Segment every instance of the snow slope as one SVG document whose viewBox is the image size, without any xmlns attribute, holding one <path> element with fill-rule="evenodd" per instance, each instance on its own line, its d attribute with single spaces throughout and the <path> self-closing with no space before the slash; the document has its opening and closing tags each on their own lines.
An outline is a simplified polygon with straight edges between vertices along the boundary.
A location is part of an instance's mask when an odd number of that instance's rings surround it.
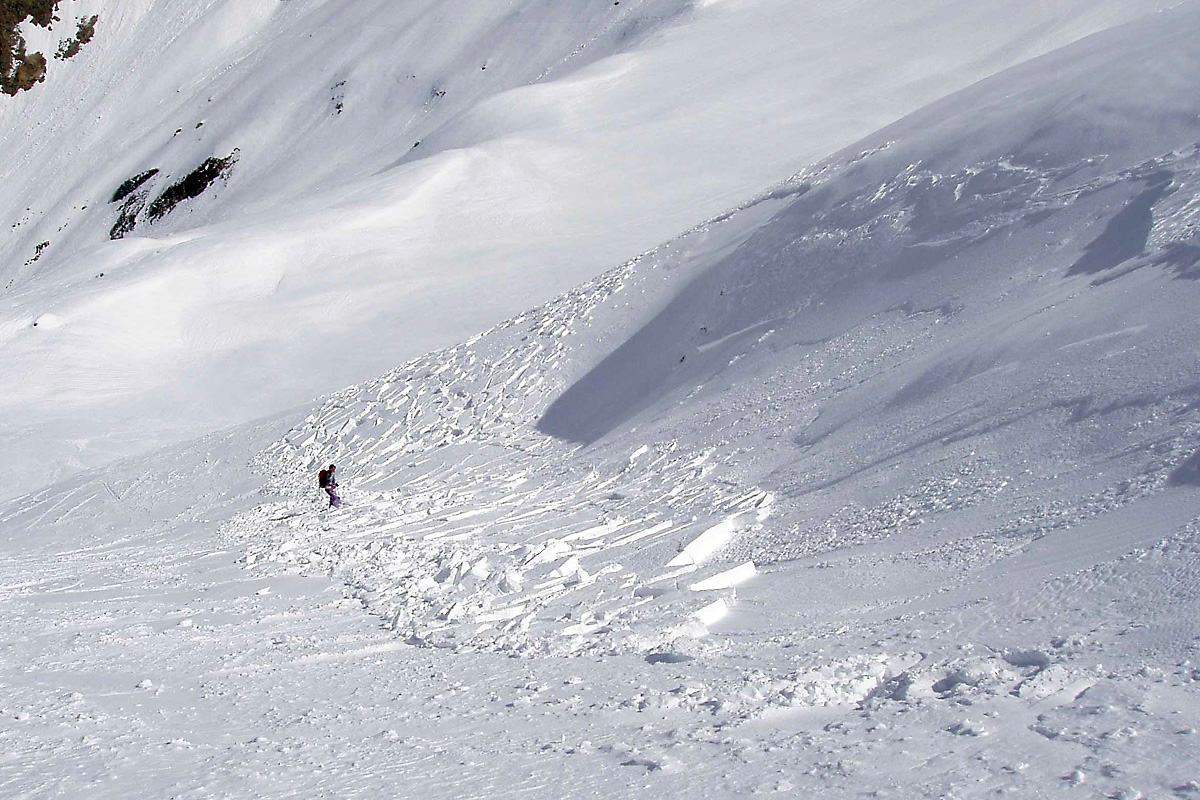
<svg viewBox="0 0 1200 800">
<path fill-rule="evenodd" d="M 0 490 L 10 496 L 77 469 L 297 405 L 471 334 L 567 289 L 733 205 L 903 115 L 1013 64 L 1168 5 L 1164 0 L 1034 3 L 1017 0 L 830 3 L 544 0 L 497 4 L 422 0 L 418 2 L 65 0 L 59 12 L 68 28 L 78 15 L 99 15 L 96 38 L 68 63 L 52 62 L 47 82 L 0 105 L 0 213 L 9 223 L 0 234 L 0 283 L 3 287 L 3 433 L 16 478 Z M 110 200 L 124 182 L 157 168 L 141 189 L 148 203 L 209 158 L 237 160 L 206 192 L 153 222 L 143 216 L 122 240 L 108 240 L 124 203 Z"/>
<path fill-rule="evenodd" d="M 82 475 L 4 506 L 0 683 L 0 786 L 10 796 L 343 797 L 807 796 L 986 797 L 1194 797 L 1200 790 L 1196 721 L 1200 716 L 1200 409 L 1195 314 L 1200 183 L 1199 5 L 1187 4 L 1055 51 L 929 106 L 749 201 L 530 311 L 331 396 L 319 405 Z M 348 506 L 327 511 L 312 484 L 317 467 L 336 461 Z"/>
</svg>

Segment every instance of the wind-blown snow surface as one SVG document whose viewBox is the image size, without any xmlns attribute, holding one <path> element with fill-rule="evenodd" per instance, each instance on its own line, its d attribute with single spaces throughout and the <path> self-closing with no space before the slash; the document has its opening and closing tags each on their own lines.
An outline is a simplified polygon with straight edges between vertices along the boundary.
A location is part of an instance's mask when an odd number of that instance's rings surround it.
<svg viewBox="0 0 1200 800">
<path fill-rule="evenodd" d="M 1196 720 L 1200 715 L 1200 368 L 1195 359 L 1200 172 L 1200 9 L 1194 3 L 1064 48 L 931 106 L 749 202 L 534 310 L 335 395 L 307 414 L 283 416 L 80 477 L 9 504 L 0 514 L 5 540 L 0 787 L 13 796 L 339 797 L 630 796 L 1193 797 L 1200 793 Z M 317 466 L 337 462 L 348 506 L 327 511 L 313 485 Z"/>
<path fill-rule="evenodd" d="M 4 357 L 0 424 L 13 474 L 0 492 L 10 497 L 78 469 L 297 405 L 481 330 L 608 269 L 918 108 L 1015 63 L 1170 4 L 1162 0 L 859 2 L 632 0 L 524 0 L 520 2 L 311 0 L 64 0 L 59 14 L 69 28 L 78 15 L 99 15 L 96 38 L 71 62 L 52 62 L 47 82 L 0 104 L 0 277 Z M 227 177 L 155 222 L 144 218 L 119 242 L 107 239 L 122 211 L 110 198 L 126 180 L 158 168 L 142 189 L 151 200 L 208 158 L 237 158 Z"/>
</svg>

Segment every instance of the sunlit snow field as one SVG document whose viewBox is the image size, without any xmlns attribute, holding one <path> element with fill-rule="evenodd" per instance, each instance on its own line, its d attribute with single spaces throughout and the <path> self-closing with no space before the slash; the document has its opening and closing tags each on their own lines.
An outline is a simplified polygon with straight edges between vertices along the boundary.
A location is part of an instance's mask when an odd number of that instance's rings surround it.
<svg viewBox="0 0 1200 800">
<path fill-rule="evenodd" d="M 865 2 L 426 3 L 77 3 L 68 14 L 99 13 L 98 40 L 32 90 L 0 103 L 0 205 L 13 221 L 2 233 L 4 430 L 14 475 L 0 513 L 0 795 L 15 797 L 926 797 L 1200 797 L 1200 372 L 1196 307 L 1200 275 L 1200 3 Z M 117 186 L 149 169 L 147 199 L 202 161 L 235 151 L 236 163 L 205 193 L 113 240 Z M 336 461 L 346 505 L 328 509 L 314 474 Z"/>
<path fill-rule="evenodd" d="M 53 65 L 47 82 L 0 105 L 2 239 L 4 382 L 2 426 L 15 478 L 0 491 L 10 496 L 77 469 L 300 404 L 433 349 L 452 344 L 578 284 L 745 200 L 901 116 L 1007 66 L 1166 4 L 1152 1 L 963 4 L 937 0 L 900 4 L 795 3 L 785 0 L 696 4 L 675 0 L 606 4 L 582 0 L 509 3 L 232 0 L 218 2 L 78 0 L 64 4 L 60 16 L 100 14 L 99 36 L 72 61 Z M 207 159 L 236 152 L 229 181 L 116 242 L 107 239 L 120 207 L 109 200 L 124 181 L 154 168 L 160 171 L 148 188 L 159 191 Z"/>
</svg>

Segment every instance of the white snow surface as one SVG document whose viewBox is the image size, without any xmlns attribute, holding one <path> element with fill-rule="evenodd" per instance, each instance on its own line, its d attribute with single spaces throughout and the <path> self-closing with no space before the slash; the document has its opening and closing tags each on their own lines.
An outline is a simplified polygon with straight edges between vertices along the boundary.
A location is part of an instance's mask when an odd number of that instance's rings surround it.
<svg viewBox="0 0 1200 800">
<path fill-rule="evenodd" d="M 601 80 L 587 97 L 596 128 L 651 141 L 655 127 L 686 124 L 637 104 L 707 34 L 772 36 L 809 13 L 844 38 L 794 43 L 811 58 L 840 56 L 813 101 L 908 86 L 915 113 L 839 144 L 854 124 L 811 152 L 769 143 L 747 160 L 795 174 L 750 190 L 732 155 L 703 180 L 727 181 L 728 196 L 685 180 L 655 200 L 616 187 L 640 169 L 560 135 L 565 165 L 591 171 L 588 204 L 550 201 L 543 224 L 626 215 L 627 225 L 590 233 L 634 248 L 658 223 L 687 231 L 531 309 L 330 395 L 313 406 L 111 463 L 0 505 L 0 795 L 13 797 L 1194 797 L 1200 795 L 1200 2 L 1157 13 L 1133 4 L 703 4 L 623 48 L 601 34 L 588 65 L 542 76 L 547 92 L 564 82 Z M 141 248 L 129 288 L 176 280 L 193 240 L 217 275 L 233 242 L 308 219 L 338 225 L 330 195 L 361 193 L 363 248 L 419 229 L 387 225 L 381 180 L 421 160 L 275 206 L 236 184 L 199 200 L 194 231 L 151 229 L 111 250 Z M 507 93 L 470 108 L 429 134 L 434 161 L 508 147 L 541 152 L 519 125 L 493 140 Z M 13 303 L 46 299 L 37 335 L 64 335 L 79 320 L 69 259 L 31 266 Z M 473 311 L 441 306 L 454 279 L 429 280 L 425 317 L 452 331 L 503 312 L 479 262 L 464 274 L 485 297 Z M 518 299 L 576 282 L 591 269 L 549 258 L 507 286 Z M 515 266 L 528 205 L 458 189 L 475 206 L 509 209 Z M 314 480 L 336 461 L 345 506 L 328 509 Z M 672 193 L 699 220 L 642 218 Z M 350 8 L 290 1 L 261 18 Z M 204 35 L 238 43 L 246 13 Z M 686 171 L 688 154 L 658 151 L 655 169 Z M 16 376 L 31 333 L 10 336 Z M 303 158 L 262 180 L 299 181 Z M 76 408 L 84 428 L 104 418 L 87 403 Z M 232 331 L 230 353 L 253 353 L 252 342 Z"/>
<path fill-rule="evenodd" d="M 97 36 L 70 62 L 52 61 L 45 84 L 0 103 L 0 259 L 2 371 L 0 430 L 14 477 L 0 492 L 9 497 L 80 469 L 302 404 L 435 348 L 452 344 L 600 273 L 759 192 L 911 111 L 1013 64 L 1171 4 L 1164 0 L 858 2 L 635 0 L 508 0 L 491 4 L 461 0 L 63 0 L 55 36 L 27 25 L 32 45 L 72 31 L 76 17 L 98 14 Z M 204 194 L 110 242 L 121 204 L 110 200 L 124 181 L 154 168 L 161 171 L 142 187 L 150 200 L 206 160 L 237 154 L 236 165 Z"/>
</svg>

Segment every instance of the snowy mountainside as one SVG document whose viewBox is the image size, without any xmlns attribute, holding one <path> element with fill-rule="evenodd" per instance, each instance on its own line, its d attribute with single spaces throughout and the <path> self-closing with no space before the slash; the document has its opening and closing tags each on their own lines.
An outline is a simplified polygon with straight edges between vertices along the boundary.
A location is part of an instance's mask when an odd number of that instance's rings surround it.
<svg viewBox="0 0 1200 800">
<path fill-rule="evenodd" d="M 1200 377 L 1195 357 L 1200 161 L 1198 6 L 1193 3 L 1080 42 L 946 98 L 599 277 L 467 340 L 335 393 L 317 406 L 74 477 L 2 508 L 0 738 L 9 746 L 0 785 L 34 795 L 120 797 L 148 787 L 165 797 L 610 796 L 1195 797 L 1200 611 Z M 347 506 L 326 510 L 314 472 L 336 461 Z"/>
<path fill-rule="evenodd" d="M 742 3 L 535 1 L 502 4 L 325 0 L 222 2 L 63 0 L 62 23 L 97 16 L 94 38 L 71 61 L 50 64 L 45 81 L 0 103 L 0 285 L 3 289 L 4 433 L 18 478 L 0 492 L 13 495 L 84 467 L 298 405 L 483 329 L 626 260 L 931 101 L 1011 65 L 1169 5 L 1165 0 L 1035 3 L 1011 0 L 967 8 L 951 0 L 856 5 L 767 0 Z M 31 48 L 63 33 L 26 29 Z"/>
<path fill-rule="evenodd" d="M 1124 84 L 1094 70 L 1057 71 L 1060 58 L 1084 63 L 1115 45 L 1103 36 L 955 97 L 967 129 L 980 108 L 1042 70 L 1040 105 L 1088 88 L 1092 104 L 1057 121 L 1076 128 L 1089 120 L 1109 133 L 1111 150 L 1044 149 L 1044 115 L 1014 115 L 1012 149 L 951 169 L 909 160 L 922 143 L 938 146 L 942 129 L 914 117 L 870 142 L 552 302 L 450 350 L 431 354 L 370 383 L 340 393 L 263 457 L 262 467 L 292 499 L 236 521 L 254 556 L 328 571 L 360 589 L 367 604 L 415 643 L 536 652 L 704 650 L 703 635 L 734 606 L 735 586 L 761 566 L 905 535 L 944 566 L 933 572 L 952 590 L 1048 535 L 1176 487 L 1192 487 L 1198 434 L 1192 303 L 1200 151 L 1188 78 L 1199 72 L 1161 42 L 1192 35 L 1200 16 L 1192 9 L 1122 31 L 1127 61 L 1106 61 Z M 320 525 L 286 511 L 305 501 L 314 468 L 335 460 L 352 479 L 352 507 Z M 1162 85 L 1166 73 L 1179 93 L 1156 95 L 1180 123 L 1120 131 L 1091 112 L 1144 101 L 1146 85 Z"/>
<path fill-rule="evenodd" d="M 1194 8 L 1127 29 L 1116 42 L 1130 57 L 1112 62 L 1113 37 L 1098 37 L 954 98 L 969 138 L 979 108 L 1045 71 L 1035 114 L 1013 114 L 1011 148 L 950 169 L 936 161 L 953 119 L 908 119 L 871 142 L 561 298 L 453 349 L 430 354 L 389 375 L 338 395 L 265 458 L 264 467 L 302 497 L 314 466 L 337 459 L 364 495 L 345 513 L 386 578 L 363 566 L 359 577 L 381 614 L 424 641 L 433 627 L 462 637 L 464 622 L 508 642 L 499 632 L 531 624 L 538 604 L 575 586 L 571 621 L 629 591 L 650 598 L 687 541 L 716 530 L 725 565 L 775 562 L 930 527 L 935 548 L 988 563 L 1041 537 L 1172 486 L 1192 485 L 1200 429 L 1192 315 L 1200 157 L 1196 102 L 1187 88 L 1200 65 L 1162 42 L 1192 36 L 1200 16 Z M 264 545 L 268 554 L 340 564 L 341 536 L 292 518 Z M 1090 125 L 1106 132 L 1111 151 L 1051 148 L 1028 130 Z M 1120 129 L 1091 109 L 1127 119 L 1122 103 L 1144 103 L 1151 86 L 1165 86 L 1155 97 L 1179 124 Z M 1081 90 L 1088 88 L 1090 104 L 1049 122 L 1039 110 Z M 633 543 L 640 561 L 657 548 L 665 554 L 632 577 L 618 551 Z M 415 538 L 435 545 L 425 561 L 412 570 L 389 559 L 413 552 Z M 543 566 L 532 606 L 514 560 Z M 963 541 L 955 531 L 955 515 L 986 518 L 990 527 Z M 1059 60 L 1088 64 L 1099 52 L 1123 83 L 1096 69 L 1059 70 Z M 922 142 L 931 145 L 929 162 L 911 160 Z M 632 331 L 621 344 L 605 344 L 623 328 Z M 393 545 L 370 533 L 381 523 Z M 605 610 L 596 627 L 620 616 Z M 535 537 L 508 541 L 520 529 Z"/>
<path fill-rule="evenodd" d="M 1194 354 L 1200 109 L 1191 92 L 1200 64 L 1185 44 L 1200 30 L 1200 10 L 1193 6 L 1086 41 L 948 99 L 568 295 L 467 342 L 337 395 L 258 458 L 281 500 L 234 518 L 224 531 L 255 566 L 337 577 L 408 644 L 467 654 L 640 657 L 649 665 L 675 664 L 693 676 L 692 690 L 641 694 L 641 710 L 709 709 L 750 735 L 809 729 L 778 714 L 785 708 L 858 708 L 862 717 L 842 725 L 860 758 L 895 727 L 937 738 L 957 768 L 949 773 L 907 750 L 887 757 L 936 785 L 962 788 L 1001 776 L 1014 787 L 1083 786 L 1094 792 L 1190 791 L 1188 747 L 1172 713 L 1195 708 L 1196 584 L 1200 383 Z M 347 473 L 349 508 L 325 512 L 311 508 L 311 474 L 331 460 Z M 802 779 L 810 789 L 862 790 L 876 781 L 852 766 Z M 1037 75 L 1037 93 L 998 121 L 995 102 L 1027 87 Z M 982 736 L 999 761 L 962 767 Z M 840 750 L 809 732 L 820 755 Z M 793 739 L 783 759 L 807 760 Z M 992 136 L 973 136 L 985 111 Z"/>
<path fill-rule="evenodd" d="M 391 200 L 363 188 L 396 171 L 418 141 L 490 97 L 627 48 L 687 9 L 683 2 L 648 2 L 620 10 L 536 2 L 464 12 L 463 4 L 243 3 L 68 4 L 99 16 L 101 35 L 70 65 L 57 65 L 47 82 L 1 106 L 5 154 L 2 201 L 6 203 L 5 286 L 10 308 L 5 339 L 12 356 L 9 401 L 24 424 L 12 439 L 59 449 L 38 454 L 30 468 L 40 474 L 48 462 L 93 463 L 164 438 L 169 440 L 286 407 L 361 376 L 353 363 L 382 348 L 376 324 L 365 347 L 344 341 L 339 358 L 311 358 L 315 342 L 303 346 L 305 369 L 277 370 L 279 353 L 293 336 L 340 337 L 357 319 L 376 319 L 391 300 L 384 286 L 407 261 L 422 259 L 407 235 L 396 249 L 368 232 L 373 225 L 390 229 L 428 204 L 447 178 L 476 181 L 480 173 L 461 155 L 418 169 Z M 210 160 L 225 164 L 200 181 L 199 194 L 172 205 L 160 203 Z M 533 190 L 511 165 L 498 178 L 519 191 Z M 430 275 L 407 274 L 398 283 L 421 295 Z M 81 424 L 76 410 L 99 405 L 102 426 Z M 306 386 L 314 371 L 342 372 L 333 384 Z M 412 324 L 404 331 L 406 340 L 447 335 Z M 264 405 L 252 398 L 264 392 L 287 398 Z M 455 339 L 478 328 L 469 322 L 451 334 Z M 180 370 L 200 379 L 181 389 Z M 367 257 L 355 258 L 346 247 L 356 241 Z M 426 218 L 427 229 L 446 224 Z"/>
</svg>

